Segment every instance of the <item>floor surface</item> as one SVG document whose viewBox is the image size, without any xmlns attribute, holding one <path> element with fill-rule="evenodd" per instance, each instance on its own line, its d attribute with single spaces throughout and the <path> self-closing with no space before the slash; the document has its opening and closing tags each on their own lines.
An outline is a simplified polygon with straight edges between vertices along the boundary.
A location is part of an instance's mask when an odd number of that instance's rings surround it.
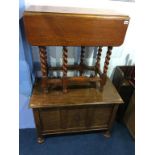
<svg viewBox="0 0 155 155">
<path fill-rule="evenodd" d="M 85 134 L 80 133 L 76 134 L 64 135 L 51 136 L 46 138 L 44 143 L 42 144 L 38 144 L 36 140 L 36 133 L 35 129 L 20 129 L 19 132 L 20 137 L 19 142 L 19 149 L 20 155 L 134 155 L 135 153 L 135 143 L 131 136 L 130 135 L 126 127 L 119 123 L 115 123 L 115 124 L 112 130 L 112 134 L 111 138 L 105 138 L 102 133 L 103 132 L 83 133 Z"/>
</svg>

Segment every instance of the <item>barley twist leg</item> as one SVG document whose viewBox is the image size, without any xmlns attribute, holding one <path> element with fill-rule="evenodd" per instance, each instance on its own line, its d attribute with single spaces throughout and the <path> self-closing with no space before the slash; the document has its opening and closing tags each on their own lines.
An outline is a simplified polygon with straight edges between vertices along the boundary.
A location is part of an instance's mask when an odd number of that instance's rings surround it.
<svg viewBox="0 0 155 155">
<path fill-rule="evenodd" d="M 40 56 L 41 65 L 42 79 L 42 83 L 41 83 L 43 91 L 46 92 L 48 92 L 48 87 L 47 82 L 48 78 L 47 80 L 48 76 L 47 78 L 48 74 L 47 67 L 47 62 L 46 47 L 44 46 L 39 46 L 39 50 Z"/>
<path fill-rule="evenodd" d="M 99 47 L 96 61 L 96 64 L 95 67 L 96 65 L 95 76 L 97 75 L 97 72 L 100 68 L 100 63 L 102 51 L 102 47 L 100 45 Z"/>
<path fill-rule="evenodd" d="M 110 57 L 112 53 L 112 46 L 108 46 L 108 48 L 105 59 L 103 73 L 101 83 L 101 89 L 103 87 L 106 81 L 107 76 L 107 72 L 110 59 Z"/>
<path fill-rule="evenodd" d="M 82 76 L 83 72 L 83 67 L 84 61 L 85 47 L 83 46 L 81 46 L 81 50 L 80 63 L 80 76 Z"/>
<path fill-rule="evenodd" d="M 68 63 L 67 59 L 68 55 L 68 51 L 66 47 L 67 46 L 63 46 L 63 92 L 66 93 L 67 91 L 67 61 Z"/>
</svg>

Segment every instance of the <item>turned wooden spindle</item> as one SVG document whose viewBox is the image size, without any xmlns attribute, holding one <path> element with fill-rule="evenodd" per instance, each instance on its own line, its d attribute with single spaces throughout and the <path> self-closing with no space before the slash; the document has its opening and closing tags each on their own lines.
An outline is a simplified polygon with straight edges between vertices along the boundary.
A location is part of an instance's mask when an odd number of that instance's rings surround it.
<svg viewBox="0 0 155 155">
<path fill-rule="evenodd" d="M 85 47 L 83 46 L 81 46 L 81 50 L 80 61 L 80 67 L 81 65 L 80 70 L 80 77 L 83 73 L 83 67 L 84 61 Z"/>
<path fill-rule="evenodd" d="M 66 77 L 67 75 L 67 64 L 68 60 L 67 62 L 67 58 L 68 54 L 67 56 L 68 52 L 68 51 L 66 47 L 64 45 L 63 47 L 63 77 Z"/>
<path fill-rule="evenodd" d="M 42 79 L 42 88 L 44 92 L 45 92 L 49 91 L 47 89 L 47 78 L 48 74 L 47 67 L 47 62 L 46 47 L 44 46 L 39 46 L 39 50 L 40 56 L 41 65 Z"/>
<path fill-rule="evenodd" d="M 84 59 L 85 47 L 86 46 L 81 46 L 81 50 L 80 63 L 81 64 L 83 65 Z"/>
<path fill-rule="evenodd" d="M 100 62 L 102 50 L 102 46 L 99 46 L 98 52 L 97 56 L 96 67 L 100 67 Z"/>
<path fill-rule="evenodd" d="M 95 75 L 97 75 L 97 71 L 99 71 L 100 67 L 100 63 L 102 51 L 102 46 L 99 46 L 96 60 L 96 66 L 95 64 L 96 68 Z"/>
<path fill-rule="evenodd" d="M 107 72 L 110 59 L 110 56 L 112 52 L 112 46 L 108 46 L 108 48 L 105 59 L 103 73 L 100 77 L 101 77 L 100 85 L 101 87 L 100 86 L 101 90 L 103 90 L 103 86 L 105 85 L 107 77 Z"/>
<path fill-rule="evenodd" d="M 107 51 L 104 64 L 104 68 L 103 72 L 106 76 L 107 72 L 109 63 L 111 54 L 112 52 L 112 46 L 108 46 L 108 51 Z"/>
<path fill-rule="evenodd" d="M 63 46 L 63 92 L 66 93 L 67 91 L 67 61 L 68 63 L 67 59 L 68 55 L 68 51 L 66 47 L 67 46 Z"/>
</svg>

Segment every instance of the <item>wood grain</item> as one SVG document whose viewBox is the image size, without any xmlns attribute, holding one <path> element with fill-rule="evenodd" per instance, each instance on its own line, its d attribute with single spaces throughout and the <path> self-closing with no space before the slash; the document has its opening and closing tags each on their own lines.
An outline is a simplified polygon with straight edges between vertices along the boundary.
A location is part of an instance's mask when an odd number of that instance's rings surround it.
<svg viewBox="0 0 155 155">
<path fill-rule="evenodd" d="M 82 88 L 76 87 L 70 89 L 72 90 L 65 94 L 59 90 L 53 90 L 48 92 L 50 93 L 46 94 L 43 94 L 39 86 L 39 83 L 36 83 L 33 90 L 33 93 L 30 100 L 30 105 L 28 105 L 32 108 L 50 107 L 65 106 L 87 105 L 89 105 L 96 104 L 94 105 L 101 104 L 110 104 L 114 103 L 115 104 L 119 104 L 123 103 L 123 101 L 115 88 L 109 78 L 108 78 L 106 83 L 102 91 L 100 91 L 100 88 Z"/>
<path fill-rule="evenodd" d="M 65 13 L 47 12 L 25 11 L 24 16 L 24 22 L 27 39 L 31 45 L 42 46 L 118 46 L 122 44 L 123 43 L 126 32 L 128 25 L 129 17 L 127 16 L 113 15 L 101 14 L 103 15 L 93 14 L 87 14 Z"/>
<path fill-rule="evenodd" d="M 103 105 L 99 106 L 89 106 L 85 107 L 81 106 L 73 107 L 67 107 L 47 108 L 41 108 L 40 113 L 41 122 L 42 126 L 42 131 L 47 132 L 51 131 L 55 132 L 65 130 L 73 130 L 79 128 L 83 129 L 94 128 L 98 127 L 102 128 L 103 126 L 108 128 L 108 123 L 111 117 L 113 108 L 113 105 Z M 89 115 L 92 114 L 94 115 Z M 91 108 L 91 112 L 90 110 Z"/>
<path fill-rule="evenodd" d="M 48 87 L 47 83 L 48 75 L 48 71 L 47 58 L 46 47 L 42 46 L 39 46 L 40 61 L 41 65 L 42 79 L 42 83 L 41 83 L 43 91 L 46 93 L 48 92 Z"/>
<path fill-rule="evenodd" d="M 78 132 L 90 131 L 103 130 L 106 137 L 110 137 L 110 130 L 114 121 L 118 106 L 118 105 L 124 103 L 109 79 L 107 79 L 107 82 L 102 92 L 97 88 L 80 88 L 76 89 L 76 87 L 71 91 L 64 95 L 60 90 L 51 91 L 47 94 L 41 93 L 37 80 L 33 90 L 33 91 L 30 103 L 30 107 L 33 108 L 36 126 L 38 134 L 38 143 L 42 143 L 44 140 L 44 136 L 54 134 Z"/>
<path fill-rule="evenodd" d="M 59 133 L 65 133 L 87 131 L 104 130 L 104 136 L 110 136 L 110 130 L 114 121 L 118 106 L 123 103 L 121 98 L 112 84 L 110 80 L 106 75 L 111 54 L 112 46 L 118 46 L 123 43 L 129 21 L 129 17 L 125 15 L 121 15 L 113 12 L 107 12 L 103 10 L 68 8 L 63 8 L 42 6 L 42 7 L 33 6 L 24 11 L 24 23 L 27 40 L 32 45 L 39 46 L 40 51 L 42 78 L 42 88 L 46 88 L 50 84 L 56 89 L 50 90 L 46 94 L 42 92 L 40 81 L 36 79 L 35 83 L 30 101 L 30 107 L 33 108 L 34 117 L 38 135 L 38 143 L 44 142 L 44 136 L 47 135 Z M 48 67 L 45 46 L 63 46 L 63 67 Z M 95 66 L 86 66 L 84 63 L 84 46 L 99 46 L 96 64 Z M 80 64 L 72 66 L 67 64 L 67 57 L 68 51 L 66 46 L 81 46 L 81 51 Z M 105 61 L 103 74 L 100 69 L 100 62 L 102 49 L 100 48 L 103 46 L 108 46 L 108 50 Z M 63 70 L 63 77 L 55 79 L 48 77 L 48 71 L 53 70 Z M 80 77 L 67 77 L 67 70 L 76 70 L 80 71 Z M 86 77 L 82 75 L 85 70 L 92 70 L 96 72 L 96 76 Z M 92 82 L 96 83 L 95 88 L 89 87 Z M 63 92 L 60 91 L 60 84 L 63 88 Z M 77 83 L 84 84 L 85 86 L 78 85 Z M 97 84 L 100 83 L 102 90 Z M 96 77 L 98 73 L 100 77 Z M 75 84 L 71 86 L 74 82 Z"/>
</svg>

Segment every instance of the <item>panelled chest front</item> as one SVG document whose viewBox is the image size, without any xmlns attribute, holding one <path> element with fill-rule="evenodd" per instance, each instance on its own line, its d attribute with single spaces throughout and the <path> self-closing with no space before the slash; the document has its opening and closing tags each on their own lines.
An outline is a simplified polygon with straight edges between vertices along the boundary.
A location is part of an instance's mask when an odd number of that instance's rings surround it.
<svg viewBox="0 0 155 155">
<path fill-rule="evenodd" d="M 84 131 L 103 130 L 105 136 L 110 136 L 110 130 L 112 126 L 118 106 L 118 105 L 124 103 L 114 87 L 109 79 L 108 79 L 106 83 L 103 91 L 97 88 L 77 88 L 71 89 L 68 93 L 64 94 L 59 90 L 53 90 L 46 94 L 41 92 L 38 87 L 39 86 L 37 82 L 34 88 L 32 98 L 31 96 L 30 106 L 33 110 L 36 126 L 38 133 L 38 142 L 41 143 L 44 141 L 44 136 L 47 135 L 61 133 L 67 133 Z"/>
</svg>

